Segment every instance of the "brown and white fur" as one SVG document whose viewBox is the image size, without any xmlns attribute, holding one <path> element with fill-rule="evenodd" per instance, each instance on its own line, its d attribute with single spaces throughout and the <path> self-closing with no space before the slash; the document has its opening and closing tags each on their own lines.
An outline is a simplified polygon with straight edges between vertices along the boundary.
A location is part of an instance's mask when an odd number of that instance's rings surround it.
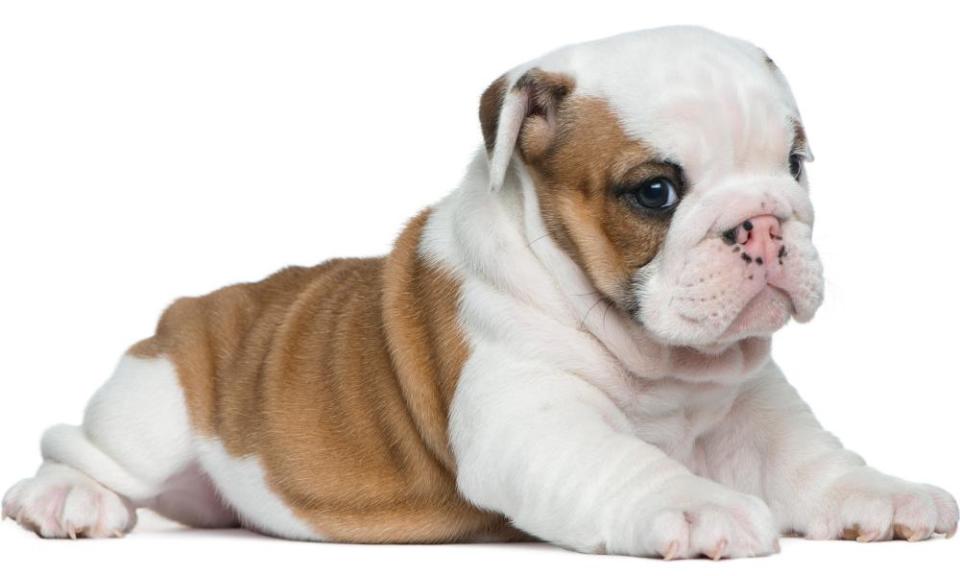
<svg viewBox="0 0 960 576">
<path fill-rule="evenodd" d="M 799 114 L 783 75 L 761 50 L 744 42 L 697 28 L 666 28 L 566 47 L 514 69 L 492 84 L 480 102 L 484 143 L 456 192 L 412 220 L 386 258 L 334 260 L 311 268 L 287 268 L 260 282 L 230 286 L 205 296 L 178 300 L 163 314 L 154 336 L 134 345 L 90 402 L 82 426 L 54 426 L 43 437 L 41 469 L 6 492 L 2 512 L 45 537 L 112 536 L 131 531 L 141 506 L 198 528 L 241 525 L 285 538 L 346 542 L 437 542 L 539 539 L 580 551 L 674 558 L 758 556 L 774 553 L 779 535 L 797 532 L 811 538 L 920 539 L 957 530 L 957 504 L 945 490 L 880 474 L 823 429 L 769 356 L 771 335 L 791 318 L 811 319 L 822 298 L 822 271 L 811 238 L 813 215 L 801 161 L 811 157 Z M 631 191 L 657 178 L 672 184 L 679 202 L 666 210 L 647 210 L 632 201 Z M 759 253 L 751 250 L 750 221 L 771 226 Z"/>
</svg>

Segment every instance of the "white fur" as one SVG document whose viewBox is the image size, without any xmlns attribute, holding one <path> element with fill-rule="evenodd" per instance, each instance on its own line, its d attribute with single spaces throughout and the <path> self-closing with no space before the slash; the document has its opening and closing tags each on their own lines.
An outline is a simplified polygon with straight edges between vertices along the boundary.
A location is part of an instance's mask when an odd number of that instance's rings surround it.
<svg viewBox="0 0 960 576">
<path fill-rule="evenodd" d="M 683 167 L 691 181 L 660 254 L 641 273 L 647 282 L 639 298 L 645 326 L 601 301 L 586 276 L 546 233 L 529 174 L 512 151 L 520 106 L 507 98 L 490 166 L 480 150 L 460 189 L 434 209 L 421 248 L 424 255 L 454 270 L 464 285 L 460 313 L 472 349 L 453 402 L 450 430 L 461 492 L 477 505 L 505 513 L 518 527 L 544 539 L 579 550 L 672 557 L 764 555 L 775 551 L 777 534 L 791 529 L 815 538 L 838 538 L 844 528 L 858 524 L 865 539 L 889 537 L 898 522 L 919 538 L 956 529 L 958 507 L 943 490 L 886 477 L 870 469 L 821 427 L 769 358 L 769 332 L 721 340 L 731 321 L 691 327 L 678 317 L 668 295 L 679 288 L 695 251 L 711 249 L 721 230 L 764 211 L 783 218 L 785 240 L 799 262 L 789 268 L 792 312 L 802 321 L 811 318 L 822 297 L 821 269 L 809 237 L 814 215 L 805 189 L 786 173 L 793 119 L 800 118 L 783 76 L 770 71 L 757 48 L 701 29 L 675 28 L 627 35 L 562 49 L 511 71 L 511 82 L 532 66 L 573 76 L 579 93 L 607 98 L 628 130 Z M 695 342 L 700 350 L 668 343 Z"/>
<path fill-rule="evenodd" d="M 192 432 L 188 421 L 184 398 L 173 364 L 165 358 L 146 359 L 125 355 L 121 359 L 113 375 L 94 395 L 86 407 L 83 427 L 61 425 L 52 427 L 44 434 L 41 449 L 44 459 L 67 464 L 96 479 L 107 487 L 132 499 L 146 499 L 158 493 L 166 479 L 186 466 L 192 458 Z"/>
</svg>

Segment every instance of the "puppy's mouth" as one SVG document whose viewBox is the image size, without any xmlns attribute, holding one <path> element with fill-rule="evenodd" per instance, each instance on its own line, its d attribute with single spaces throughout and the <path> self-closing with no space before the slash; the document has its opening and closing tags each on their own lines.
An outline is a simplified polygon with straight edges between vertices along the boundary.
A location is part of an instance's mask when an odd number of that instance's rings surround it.
<svg viewBox="0 0 960 576">
<path fill-rule="evenodd" d="M 781 288 L 768 284 L 762 288 L 746 303 L 738 314 L 719 338 L 719 342 L 727 342 L 739 340 L 750 337 L 765 336 L 772 334 L 787 324 L 792 316 L 796 313 L 793 301 L 789 294 Z"/>
</svg>

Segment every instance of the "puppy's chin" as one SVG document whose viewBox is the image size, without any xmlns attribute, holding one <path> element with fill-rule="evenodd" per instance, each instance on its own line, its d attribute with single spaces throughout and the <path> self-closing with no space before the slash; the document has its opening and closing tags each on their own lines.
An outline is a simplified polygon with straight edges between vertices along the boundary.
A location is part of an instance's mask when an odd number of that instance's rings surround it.
<svg viewBox="0 0 960 576">
<path fill-rule="evenodd" d="M 769 337 L 782 328 L 796 315 L 793 301 L 787 292 L 777 287 L 766 285 L 750 298 L 725 328 L 713 329 L 698 322 L 691 322 L 681 314 L 674 317 L 672 322 L 663 323 L 664 316 L 639 313 L 634 317 L 654 339 L 666 345 L 691 347 L 707 352 L 721 350 L 730 345 L 749 338 Z"/>
<path fill-rule="evenodd" d="M 771 286 L 766 286 L 748 302 L 727 329 L 717 340 L 721 344 L 734 342 L 745 338 L 769 336 L 787 324 L 793 314 L 793 304 L 788 294 L 781 289 Z"/>
</svg>

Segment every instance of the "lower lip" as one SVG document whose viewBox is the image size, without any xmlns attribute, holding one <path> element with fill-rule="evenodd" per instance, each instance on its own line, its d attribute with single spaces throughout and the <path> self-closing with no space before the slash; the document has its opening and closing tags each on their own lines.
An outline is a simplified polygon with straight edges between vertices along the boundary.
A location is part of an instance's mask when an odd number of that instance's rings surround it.
<svg viewBox="0 0 960 576">
<path fill-rule="evenodd" d="M 721 340 L 737 339 L 747 336 L 769 334 L 781 327 L 786 323 L 794 312 L 793 304 L 788 294 L 782 289 L 768 285 L 756 294 L 745 306 L 723 334 Z"/>
</svg>

